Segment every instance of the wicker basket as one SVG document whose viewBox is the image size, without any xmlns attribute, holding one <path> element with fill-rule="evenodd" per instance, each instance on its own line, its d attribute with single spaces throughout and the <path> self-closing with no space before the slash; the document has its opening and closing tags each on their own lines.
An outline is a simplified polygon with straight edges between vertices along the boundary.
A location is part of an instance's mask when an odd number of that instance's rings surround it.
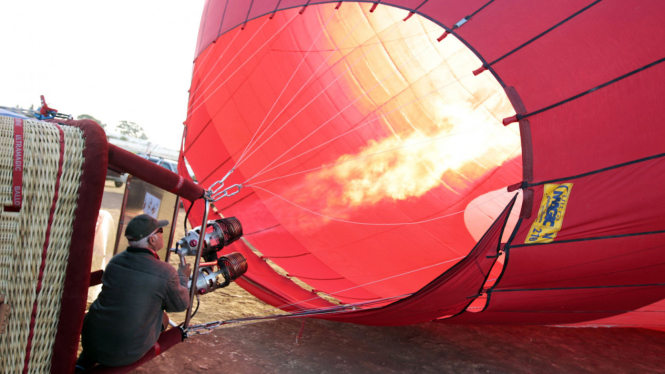
<svg viewBox="0 0 665 374">
<path fill-rule="evenodd" d="M 0 335 L 0 373 L 12 373 L 23 372 L 26 366 L 29 373 L 50 372 L 53 347 L 58 326 L 74 218 L 80 182 L 85 141 L 79 128 L 29 120 L 22 120 L 23 135 L 22 176 L 22 205 L 20 211 L 13 211 L 13 187 L 16 183 L 15 170 L 18 156 L 15 150 L 15 125 L 21 122 L 9 117 L 0 116 L 0 204 L 4 208 L 0 212 L 0 294 L 4 294 L 6 303 L 11 306 L 4 333 Z"/>
</svg>

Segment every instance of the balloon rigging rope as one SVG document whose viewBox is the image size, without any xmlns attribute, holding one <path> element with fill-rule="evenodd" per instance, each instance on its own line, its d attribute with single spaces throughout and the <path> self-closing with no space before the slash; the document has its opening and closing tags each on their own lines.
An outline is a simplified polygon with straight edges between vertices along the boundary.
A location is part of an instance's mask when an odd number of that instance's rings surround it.
<svg viewBox="0 0 665 374">
<path fill-rule="evenodd" d="M 302 210 L 329 220 L 345 223 L 372 226 L 391 226 L 412 225 L 416 225 L 434 221 L 459 214 L 471 209 L 473 209 L 490 202 L 508 193 L 507 191 L 484 202 L 473 206 L 470 206 L 466 209 L 434 218 L 413 222 L 387 223 L 380 223 L 376 222 L 372 223 L 368 222 L 361 222 L 345 220 L 325 215 L 311 210 L 287 199 L 273 192 L 258 186 L 252 184 L 252 188 L 259 189 L 268 193 Z"/>
<path fill-rule="evenodd" d="M 327 26 L 332 19 L 337 13 L 333 11 L 330 16 L 322 27 L 316 37 L 312 42 L 309 48 L 302 58 L 300 62 L 295 69 L 280 93 L 269 110 L 248 144 L 245 149 L 241 154 L 238 160 L 240 163 L 244 156 L 251 147 L 255 137 L 263 126 L 263 125 L 270 115 L 291 82 L 313 48 L 318 40 L 326 29 Z"/>
<path fill-rule="evenodd" d="M 477 126 L 463 131 L 447 134 L 442 136 L 424 139 L 423 140 L 406 144 L 396 147 L 365 155 L 346 159 L 338 162 L 327 164 L 317 167 L 269 179 L 263 180 L 249 184 L 245 182 L 240 184 L 246 187 L 256 187 L 257 184 L 261 183 L 265 183 L 313 171 L 322 169 L 333 166 L 342 164 L 361 159 L 366 158 L 393 151 L 427 143 L 460 135 L 468 134 L 485 128 L 487 126 Z"/>
<path fill-rule="evenodd" d="M 231 327 L 227 325 L 234 324 L 237 326 L 241 326 L 258 323 L 269 322 L 279 319 L 292 318 L 304 318 L 311 316 L 336 313 L 337 312 L 352 311 L 359 307 L 366 307 L 375 304 L 410 296 L 413 294 L 406 294 L 396 296 L 377 299 L 369 301 L 340 305 L 335 305 L 325 308 L 307 309 L 301 310 L 297 312 L 286 314 L 259 315 L 222 321 L 215 321 L 202 324 L 190 325 L 190 329 L 197 334 L 206 334 L 219 327 Z M 377 308 L 376 306 L 369 308 L 363 308 L 364 311 Z M 273 312 L 271 310 L 266 312 Z M 202 330 L 206 332 L 199 332 Z M 278 310 L 276 307 L 274 310 Z"/>
<path fill-rule="evenodd" d="M 272 125 L 298 96 L 300 93 L 316 75 L 316 74 L 340 48 L 340 47 L 352 34 L 362 21 L 362 19 L 357 22 L 353 28 L 349 30 L 343 40 L 337 44 L 335 49 L 330 54 L 317 68 L 308 79 L 293 96 L 289 101 L 275 117 L 262 133 L 258 137 L 254 143 L 250 142 L 241 156 L 236 163 L 235 169 L 244 160 L 243 158 L 249 149 L 255 145 L 258 141 Z M 363 46 L 366 42 L 363 42 L 347 54 L 342 56 L 340 61 L 344 60 L 354 51 Z M 263 121 L 265 121 L 270 113 L 268 113 Z M 259 131 L 261 126 L 260 125 L 255 134 Z M 297 70 L 293 72 L 295 76 Z"/>
<path fill-rule="evenodd" d="M 323 89 L 313 98 L 306 104 L 300 108 L 298 112 L 290 118 L 278 129 L 243 160 L 235 165 L 236 169 L 243 162 L 250 157 L 281 130 L 303 111 L 319 97 L 324 93 L 343 76 L 348 72 L 372 50 L 379 44 L 375 44 L 366 51 L 343 72 L 337 76 L 334 80 Z M 288 105 L 296 98 L 294 97 L 283 109 L 277 117 L 276 116 L 268 127 L 288 108 Z M 327 122 L 311 132 L 307 137 L 311 136 L 315 132 L 326 124 Z M 395 26 L 399 23 L 395 23 L 388 34 L 397 29 Z M 340 114 L 343 111 L 349 107 L 347 106 L 336 114 L 333 118 Z M 364 95 L 360 96 L 356 101 L 366 95 L 367 93 Z"/>
<path fill-rule="evenodd" d="M 363 22 L 361 18 L 354 26 L 353 28 L 349 30 L 343 40 L 339 43 L 337 43 L 336 47 L 311 75 L 308 79 L 293 96 L 289 101 L 273 119 L 269 125 L 263 131 L 258 137 L 254 144 L 248 144 L 246 149 L 236 163 L 236 167 L 244 161 L 243 157 L 249 149 L 254 146 L 276 120 L 288 109 L 290 105 L 298 96 L 311 80 L 315 78 L 316 74 L 340 48 L 344 43 L 352 34 L 358 26 Z M 342 57 L 340 61 L 345 60 L 352 52 L 365 45 L 366 47 L 366 41 L 353 48 L 354 49 Z M 335 79 L 335 81 L 344 74 L 347 72 L 345 71 L 340 76 Z M 260 130 L 260 126 L 255 133 L 256 134 Z M 394 22 L 393 27 L 399 23 L 395 23 Z M 267 119 L 268 115 L 267 115 L 263 122 Z M 368 39 L 369 40 L 374 39 L 372 38 Z"/>
<path fill-rule="evenodd" d="M 306 315 L 328 314 L 332 311 L 348 309 L 349 307 L 366 305 L 375 303 L 404 296 L 409 296 L 409 294 L 384 298 L 363 302 L 338 306 L 334 306 L 326 308 L 315 308 L 302 310 L 297 313 L 273 315 L 265 316 L 259 315 L 245 318 L 226 321 L 217 321 L 208 323 L 204 325 L 193 325 L 189 328 L 195 328 L 205 326 L 204 330 L 211 330 L 224 324 L 258 320 L 284 318 L 297 318 Z M 330 293 L 320 292 L 326 295 L 334 295 L 381 282 L 399 277 L 424 270 L 463 259 L 465 256 L 460 257 L 448 260 L 409 271 L 398 274 L 388 277 L 352 287 Z M 292 306 L 319 299 L 319 295 L 308 299 L 296 302 L 282 305 L 263 312 L 265 314 L 280 310 L 287 307 Z M 379 307 L 373 307 L 365 310 L 369 310 Z"/>
<path fill-rule="evenodd" d="M 259 127 L 238 160 L 234 169 L 251 156 L 308 106 L 362 59 L 377 45 L 382 45 L 382 42 L 376 43 L 301 109 L 259 146 L 247 155 L 249 151 L 260 139 L 279 116 L 283 113 L 319 70 L 339 49 L 339 47 L 360 23 L 360 20 L 345 38 L 319 67 L 260 135 L 256 136 L 290 83 L 330 21 L 336 13 L 332 13 L 279 95 Z M 337 137 L 267 170 L 273 164 L 309 137 L 379 85 L 386 79 L 399 72 L 399 68 L 406 64 L 432 46 L 430 45 L 417 53 L 401 65 L 391 74 L 385 77 L 343 109 L 312 132 L 299 142 L 245 182 L 270 171 L 292 160 L 316 149 L 383 117 L 443 88 L 458 81 L 451 82 L 375 119 L 367 122 Z M 390 223 L 373 223 L 349 221 L 328 216 L 308 209 L 277 194 L 256 185 L 258 183 L 262 183 L 334 165 L 340 163 L 335 163 L 273 179 L 256 182 L 248 186 L 262 190 L 302 210 L 321 217 L 335 221 L 352 224 L 378 226 L 415 225 L 430 222 L 462 213 L 488 203 L 508 193 L 505 192 L 477 205 L 470 206 L 464 210 L 425 220 L 414 222 Z M 226 321 L 217 321 L 217 326 L 212 326 L 207 330 L 229 323 L 236 323 L 254 321 L 259 319 L 266 320 L 289 317 L 293 318 L 305 315 L 325 314 L 339 310 L 347 310 L 351 307 L 358 306 L 365 306 L 400 297 L 396 297 L 377 299 L 354 304 L 324 308 L 304 309 L 295 314 L 251 317 Z M 395 275 L 385 278 L 330 293 L 322 293 L 330 296 L 427 269 L 447 263 L 464 259 L 464 256 Z M 220 88 L 261 49 L 295 19 L 297 13 L 269 39 L 260 47 L 237 69 L 208 96 L 212 95 Z M 264 23 L 229 62 L 211 83 L 215 82 L 220 76 L 266 24 Z M 446 136 L 429 139 L 369 155 L 358 157 L 362 158 L 451 136 L 459 134 L 447 134 Z M 319 295 L 309 299 L 283 305 L 265 312 L 267 313 L 318 299 Z M 218 59 L 213 67 L 219 62 L 239 33 L 238 32 Z M 386 37 L 396 29 L 399 22 L 395 22 L 390 31 L 383 36 Z M 191 111 L 188 118 L 206 101 L 204 100 Z M 206 80 L 212 69 L 208 73 L 202 80 Z M 208 85 L 203 94 L 212 86 Z M 196 104 L 196 100 L 189 106 L 191 107 Z M 197 93 L 198 89 L 192 95 L 192 97 Z"/>
<path fill-rule="evenodd" d="M 267 168 L 286 154 L 299 145 L 343 112 L 354 104 L 359 100 L 366 96 L 384 81 L 399 72 L 398 69 L 411 62 L 413 59 L 426 50 L 432 47 L 431 43 L 430 46 L 424 48 L 420 51 L 413 55 L 395 70 L 394 72 L 383 78 L 357 98 L 321 125 L 312 131 L 305 137 L 285 152 L 279 157 L 266 166 Z M 247 156 L 245 160 L 250 157 L 267 142 L 273 137 L 310 105 L 330 87 L 335 83 L 353 67 L 364 58 L 364 56 L 380 44 L 377 44 L 372 47 L 363 53 L 364 54 L 338 76 L 327 86 L 306 104 L 269 137 L 256 149 Z M 395 26 L 386 36 L 397 29 Z M 241 162 L 236 164 L 236 168 L 243 162 Z"/>
<path fill-rule="evenodd" d="M 348 309 L 358 306 L 366 306 L 392 299 L 410 296 L 411 294 L 376 299 L 368 301 L 325 308 L 313 308 L 300 310 L 297 313 L 265 315 L 280 310 L 284 308 L 316 300 L 321 296 L 316 296 L 311 298 L 275 307 L 265 311 L 262 314 L 244 318 L 232 320 L 211 322 L 203 325 L 192 325 L 190 328 L 203 330 L 209 332 L 213 329 L 227 324 L 248 322 L 253 321 L 267 322 L 271 320 L 285 318 L 300 318 L 304 316 L 309 316 L 333 313 L 339 311 L 348 311 Z M 329 293 L 325 292 L 319 292 L 325 295 L 331 296 L 350 291 L 367 286 L 432 268 L 440 265 L 461 260 L 467 256 L 463 256 L 412 270 L 370 282 Z M 433 220 L 461 213 L 468 210 L 473 209 L 490 202 L 509 193 L 506 191 L 485 202 L 469 207 L 465 210 L 444 216 L 438 217 Z M 366 308 L 362 310 L 368 310 L 382 307 L 380 306 L 370 308 Z M 424 220 L 416 223 L 428 222 L 432 220 Z M 286 200 L 277 195 L 272 194 L 282 199 Z M 321 215 L 313 211 L 313 214 Z M 409 224 L 417 224 L 415 223 L 406 223 Z M 269 192 L 271 191 L 263 190 Z M 336 220 L 338 219 L 330 218 Z"/>
<path fill-rule="evenodd" d="M 331 296 L 356 289 L 385 281 L 418 272 L 424 270 L 442 265 L 448 263 L 458 261 L 464 258 L 466 256 L 463 256 L 441 262 L 416 269 L 401 273 L 388 277 L 358 285 L 348 288 L 330 293 L 322 292 L 321 293 Z M 286 307 L 293 306 L 318 299 L 320 297 L 318 296 L 312 298 L 288 304 L 285 304 L 266 311 L 264 313 L 272 312 Z M 312 310 L 320 310 L 318 309 L 309 309 Z"/>
<path fill-rule="evenodd" d="M 200 107 L 221 88 L 241 69 L 259 52 L 263 49 L 263 47 L 271 41 L 285 29 L 298 15 L 296 12 L 293 17 L 287 22 L 275 33 L 269 38 L 250 56 L 232 73 L 220 84 L 202 101 L 188 114 L 187 118 L 191 117 L 196 111 Z M 221 71 L 217 76 L 211 83 L 204 91 L 200 97 L 204 97 L 203 95 L 212 85 L 222 73 Z M 258 30 L 252 37 L 258 34 Z M 248 41 L 245 46 L 250 42 Z M 266 24 L 268 21 L 266 19 Z"/>
<path fill-rule="evenodd" d="M 199 85 L 196 88 L 190 95 L 191 97 L 195 96 L 202 84 L 211 73 L 216 66 L 223 57 L 234 42 L 240 33 L 238 30 L 230 42 L 226 44 L 226 47 L 222 53 L 217 59 L 213 65 L 208 71 L 206 75 L 199 81 Z M 211 50 L 207 53 L 205 57 L 200 63 L 196 62 L 196 68 L 192 75 L 192 79 L 194 78 L 200 69 L 201 69 L 208 58 L 219 43 L 215 43 Z M 227 68 L 225 66 L 224 70 Z M 189 107 L 191 108 L 191 104 Z"/>
<path fill-rule="evenodd" d="M 383 114 L 349 130 L 348 131 L 333 138 L 285 161 L 266 170 L 269 165 L 251 177 L 241 184 L 244 185 L 251 180 L 257 177 L 273 170 L 308 153 L 328 144 L 346 135 L 364 127 L 385 117 L 409 105 L 420 101 L 421 99 L 439 91 L 457 82 L 459 80 L 455 80 L 431 91 L 397 108 Z M 400 147 L 394 148 L 388 151 L 403 148 L 406 146 L 423 143 L 429 141 L 436 140 L 453 135 L 463 134 L 471 131 L 467 131 L 434 138 L 420 142 L 414 143 Z M 281 178 L 285 176 L 275 178 L 254 183 L 262 183 Z M 480 129 L 482 127 L 476 127 L 473 131 Z M 459 79 L 461 80 L 471 75 L 470 73 L 469 75 Z M 385 151 L 372 154 L 373 155 L 385 152 Z M 287 150 L 280 158 L 285 154 L 289 152 Z M 291 174 L 289 175 L 294 175 L 302 172 Z M 324 165 L 329 166 L 336 164 Z M 319 168 L 309 170 L 314 170 Z"/>
<path fill-rule="evenodd" d="M 249 44 L 254 38 L 262 29 L 267 23 L 266 20 L 254 33 L 236 53 L 226 64 L 222 69 L 215 77 L 211 83 L 206 87 L 202 93 L 202 96 L 211 86 L 211 84 L 215 82 L 226 70 L 231 64 Z M 196 95 L 202 84 L 209 76 L 217 65 L 222 59 L 226 53 L 233 44 L 236 39 L 240 34 L 241 30 L 238 30 L 232 39 L 227 45 L 225 49 L 222 54 L 218 57 L 213 66 L 209 68 L 207 73 L 201 80 L 199 85 L 196 89 L 191 95 L 192 99 Z M 188 109 L 190 109 L 197 103 L 199 99 L 195 99 L 189 104 Z"/>
</svg>

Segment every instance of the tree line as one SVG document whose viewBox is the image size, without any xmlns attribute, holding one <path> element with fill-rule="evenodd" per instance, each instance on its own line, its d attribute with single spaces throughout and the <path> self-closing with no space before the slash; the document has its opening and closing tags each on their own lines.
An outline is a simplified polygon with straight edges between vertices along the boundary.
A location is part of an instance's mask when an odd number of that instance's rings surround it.
<svg viewBox="0 0 665 374">
<path fill-rule="evenodd" d="M 144 131 L 142 127 L 134 122 L 123 120 L 118 123 L 115 128 L 120 134 L 140 139 L 147 140 L 148 138 Z M 77 116 L 77 120 L 86 119 L 92 120 L 96 122 L 106 131 L 107 125 L 100 120 L 90 115 L 86 114 L 82 114 Z"/>
</svg>

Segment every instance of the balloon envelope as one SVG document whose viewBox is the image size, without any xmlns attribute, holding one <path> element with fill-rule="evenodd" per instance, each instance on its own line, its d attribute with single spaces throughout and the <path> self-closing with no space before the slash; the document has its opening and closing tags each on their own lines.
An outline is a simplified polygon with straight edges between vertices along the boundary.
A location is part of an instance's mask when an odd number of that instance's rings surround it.
<svg viewBox="0 0 665 374">
<path fill-rule="evenodd" d="M 533 323 L 572 323 L 612 317 L 608 325 L 660 325 L 661 314 L 634 312 L 664 298 L 660 245 L 665 224 L 658 187 L 663 161 L 661 106 L 665 29 L 661 21 L 664 6 L 657 2 L 567 1 L 550 4 L 525 1 L 493 2 L 393 1 L 374 3 L 247 2 L 207 1 L 197 45 L 183 154 L 205 189 L 232 170 L 224 185 L 242 184 L 239 194 L 215 202 L 216 213 L 243 221 L 246 242 L 234 245 L 251 257 L 256 251 L 284 270 L 281 276 L 257 258 L 242 285 L 264 300 L 290 310 L 329 307 L 337 302 L 367 308 L 407 301 L 432 284 L 472 284 L 466 294 L 432 318 L 456 316 L 449 321 Z M 469 261 L 471 254 L 496 250 L 505 243 L 497 262 Z M 505 187 L 522 182 L 524 192 L 511 211 L 501 214 L 513 196 Z M 415 320 L 394 311 L 383 325 Z M 327 294 L 326 301 L 292 283 L 284 273 L 309 290 Z M 485 245 L 481 238 L 492 231 L 497 242 Z M 474 278 L 465 270 L 475 265 L 482 276 Z M 629 19 L 630 28 L 614 31 Z M 352 315 L 349 322 L 369 323 Z M 557 194 L 561 185 L 567 186 L 566 195 Z"/>
</svg>

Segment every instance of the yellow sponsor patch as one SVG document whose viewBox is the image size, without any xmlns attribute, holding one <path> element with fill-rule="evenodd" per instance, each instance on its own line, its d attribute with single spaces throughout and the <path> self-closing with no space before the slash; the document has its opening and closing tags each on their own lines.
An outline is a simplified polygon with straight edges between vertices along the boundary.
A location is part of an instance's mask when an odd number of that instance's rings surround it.
<svg viewBox="0 0 665 374">
<path fill-rule="evenodd" d="M 537 218 L 533 223 L 524 244 L 543 243 L 547 243 L 552 242 L 562 227 L 563 219 L 573 183 L 567 183 L 563 184 L 545 184 L 544 188 L 544 192 Z"/>
</svg>

